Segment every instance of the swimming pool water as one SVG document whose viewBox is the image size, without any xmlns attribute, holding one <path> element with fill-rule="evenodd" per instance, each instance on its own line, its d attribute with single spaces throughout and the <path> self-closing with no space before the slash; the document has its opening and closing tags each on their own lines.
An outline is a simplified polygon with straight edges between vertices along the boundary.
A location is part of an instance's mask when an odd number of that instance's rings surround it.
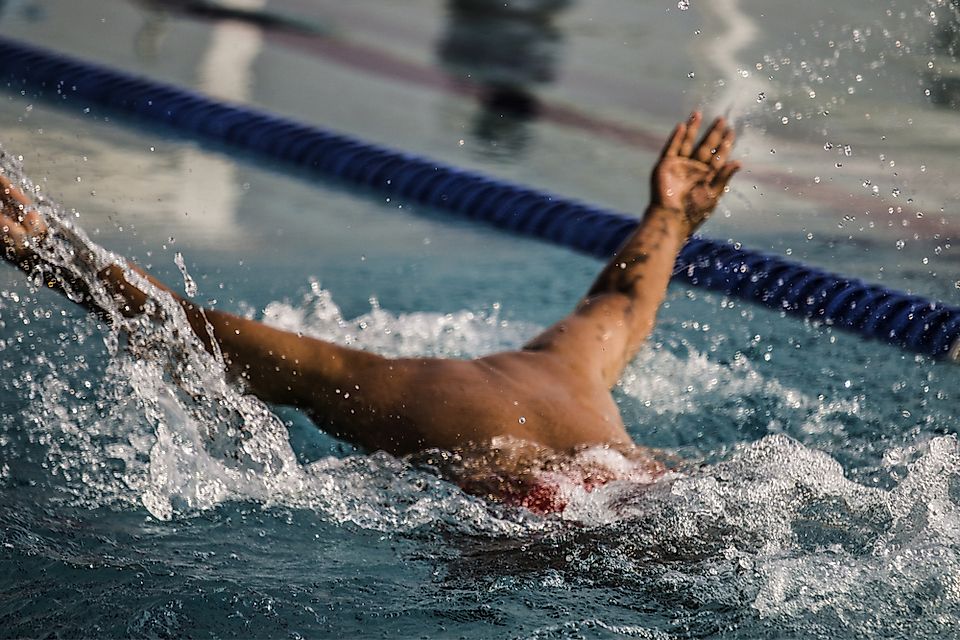
<svg viewBox="0 0 960 640">
<path fill-rule="evenodd" d="M 632 436 L 683 457 L 682 474 L 647 489 L 624 482 L 576 496 L 562 516 L 547 518 L 478 500 L 400 459 L 357 452 L 319 432 L 297 412 L 263 406 L 223 383 L 189 343 L 152 351 L 149 334 L 169 340 L 168 326 L 146 331 L 130 351 L 112 344 L 113 333 L 54 295 L 34 292 L 12 268 L 0 269 L 0 635 L 190 637 L 954 637 L 960 597 L 956 368 L 696 290 L 673 288 L 650 346 L 628 369 L 616 394 Z M 563 43 L 554 81 L 531 87 L 547 110 L 515 131 L 525 143 L 504 153 L 470 127 L 479 102 L 438 82 L 449 71 L 435 53 L 454 3 L 266 3 L 264 7 L 328 24 L 335 47 L 265 35 L 242 78 L 218 77 L 218 37 L 243 56 L 243 28 L 174 15 L 160 18 L 132 2 L 97 0 L 80 9 L 51 2 L 13 2 L 0 6 L 0 32 L 260 105 L 373 139 L 625 210 L 642 207 L 652 147 L 613 141 L 602 128 L 616 122 L 658 135 L 682 109 L 725 97 L 724 87 L 759 80 L 730 104 L 745 117 L 743 151 L 752 167 L 705 232 L 953 302 L 958 268 L 953 252 L 952 112 L 925 101 L 913 64 L 927 65 L 928 15 L 901 17 L 891 3 L 861 1 L 845 9 L 817 3 L 801 14 L 729 1 L 680 11 L 676 3 L 574 2 L 555 18 Z M 170 282 L 183 281 L 173 259 L 179 251 L 204 300 L 281 326 L 389 354 L 475 355 L 515 346 L 571 308 L 600 266 L 589 259 L 331 183 L 310 182 L 263 163 L 77 108 L 6 93 L 0 113 L 2 145 L 96 243 L 147 266 Z M 725 45 L 704 59 L 695 30 Z M 738 49 L 734 32 L 752 21 L 757 32 Z M 396 82 L 370 68 L 389 62 L 406 79 Z M 725 51 L 741 71 L 710 69 Z M 843 67 L 823 67 L 838 49 Z"/>
</svg>

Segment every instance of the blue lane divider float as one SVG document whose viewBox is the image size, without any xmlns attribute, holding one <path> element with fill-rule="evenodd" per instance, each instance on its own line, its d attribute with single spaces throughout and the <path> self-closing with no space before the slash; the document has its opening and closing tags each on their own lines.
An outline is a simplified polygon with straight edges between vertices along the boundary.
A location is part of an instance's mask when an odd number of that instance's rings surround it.
<svg viewBox="0 0 960 640">
<path fill-rule="evenodd" d="M 607 260 L 638 224 L 635 218 L 345 136 L 245 106 L 225 104 L 193 92 L 0 37 L 0 80 L 12 89 L 36 91 L 40 96 L 72 102 L 79 106 L 97 105 L 176 128 L 195 136 L 219 141 L 330 177 L 380 190 L 392 195 L 557 244 Z M 687 283 L 886 341 L 918 353 L 958 359 L 960 348 L 960 308 L 847 278 L 779 258 L 696 236 L 688 242 L 677 259 L 676 276 Z"/>
</svg>

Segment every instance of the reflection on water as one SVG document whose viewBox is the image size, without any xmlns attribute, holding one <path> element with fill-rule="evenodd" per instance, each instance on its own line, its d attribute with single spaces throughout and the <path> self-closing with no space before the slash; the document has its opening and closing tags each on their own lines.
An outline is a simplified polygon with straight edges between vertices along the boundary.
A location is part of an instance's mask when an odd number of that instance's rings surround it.
<svg viewBox="0 0 960 640">
<path fill-rule="evenodd" d="M 437 47 L 439 59 L 457 78 L 468 79 L 480 86 L 479 109 L 474 118 L 473 134 L 481 143 L 485 153 L 507 157 L 512 156 L 523 150 L 529 135 L 525 124 L 538 115 L 539 106 L 534 87 L 554 81 L 564 38 L 554 22 L 555 17 L 571 4 L 573 0 L 528 0 L 524 2 L 501 2 L 497 0 L 449 0 L 447 7 L 447 28 Z"/>
<path fill-rule="evenodd" d="M 950 0 L 949 6 L 951 10 L 939 19 L 933 19 L 931 45 L 936 60 L 930 60 L 924 73 L 926 80 L 930 83 L 929 96 L 934 104 L 954 109 L 960 108 L 960 65 L 957 61 L 957 57 L 960 52 L 960 0 Z"/>
<path fill-rule="evenodd" d="M 235 0 L 228 6 L 188 0 L 160 3 L 155 0 L 138 0 L 153 11 L 145 13 L 143 25 L 135 37 L 135 48 L 142 57 L 152 60 L 162 49 L 162 41 L 166 31 L 167 13 L 177 12 L 219 19 L 212 27 L 206 48 L 197 65 L 197 85 L 206 95 L 242 105 L 250 100 L 255 80 L 254 65 L 263 47 L 262 20 L 256 19 L 268 0 Z M 238 166 L 228 158 L 189 146 L 181 153 L 176 184 L 171 190 L 175 210 L 193 216 L 193 223 L 205 233 L 220 237 L 222 242 L 229 243 L 238 239 L 235 219 L 242 191 L 236 176 Z"/>
<path fill-rule="evenodd" d="M 0 0 L 0 20 L 6 15 L 17 13 L 26 19 L 32 21 L 41 20 L 44 16 L 44 8 L 38 3 L 31 0 Z"/>
</svg>

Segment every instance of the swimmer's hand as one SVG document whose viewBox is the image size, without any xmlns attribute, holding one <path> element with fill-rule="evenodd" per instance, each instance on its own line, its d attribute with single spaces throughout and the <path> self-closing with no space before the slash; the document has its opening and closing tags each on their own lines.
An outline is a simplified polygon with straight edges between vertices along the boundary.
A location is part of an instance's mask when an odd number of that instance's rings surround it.
<svg viewBox="0 0 960 640">
<path fill-rule="evenodd" d="M 36 256 L 34 248 L 47 234 L 47 226 L 27 195 L 17 187 L 4 175 L 0 175 L 0 240 L 3 246 L 3 254 L 6 259 L 22 268 L 27 268 Z"/>
<path fill-rule="evenodd" d="M 45 274 L 43 281 L 46 286 L 66 294 L 74 301 L 109 318 L 110 314 L 106 307 L 97 302 L 97 297 L 92 294 L 90 281 L 58 266 L 44 265 L 37 249 L 48 235 L 49 227 L 35 207 L 29 196 L 6 176 L 0 173 L 0 242 L 4 258 L 27 273 L 39 266 L 44 266 Z M 116 308 L 122 315 L 130 317 L 140 314 L 146 309 L 149 295 L 127 280 L 127 270 L 136 272 L 151 282 L 159 289 L 170 291 L 167 287 L 144 272 L 135 265 L 129 263 L 125 268 L 117 264 L 109 264 L 98 271 L 96 275 L 97 284 L 103 285 L 105 291 L 112 295 L 119 304 Z"/>
<path fill-rule="evenodd" d="M 728 161 L 736 136 L 723 118 L 717 118 L 697 145 L 696 138 L 702 117 L 699 112 L 694 112 L 686 122 L 678 124 L 667 141 L 659 161 L 653 170 L 651 178 L 651 207 L 681 213 L 687 235 L 692 234 L 712 213 L 732 176 L 741 168 L 740 162 Z"/>
</svg>

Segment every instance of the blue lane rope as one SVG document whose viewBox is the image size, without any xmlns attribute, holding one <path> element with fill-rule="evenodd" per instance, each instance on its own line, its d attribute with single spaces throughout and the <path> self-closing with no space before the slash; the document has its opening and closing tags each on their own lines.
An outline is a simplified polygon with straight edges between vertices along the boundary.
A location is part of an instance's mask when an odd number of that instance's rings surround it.
<svg viewBox="0 0 960 640">
<path fill-rule="evenodd" d="M 199 94 L 0 37 L 0 79 L 12 89 L 36 91 L 41 97 L 98 105 L 270 157 L 275 160 L 497 226 L 517 233 L 538 238 L 607 260 L 639 223 L 635 218 L 345 136 L 248 107 L 221 103 Z M 716 241 L 695 236 L 685 245 L 676 262 L 676 277 L 697 286 L 879 339 L 918 353 L 956 358 L 960 342 L 960 309 L 943 304 Z"/>
</svg>

